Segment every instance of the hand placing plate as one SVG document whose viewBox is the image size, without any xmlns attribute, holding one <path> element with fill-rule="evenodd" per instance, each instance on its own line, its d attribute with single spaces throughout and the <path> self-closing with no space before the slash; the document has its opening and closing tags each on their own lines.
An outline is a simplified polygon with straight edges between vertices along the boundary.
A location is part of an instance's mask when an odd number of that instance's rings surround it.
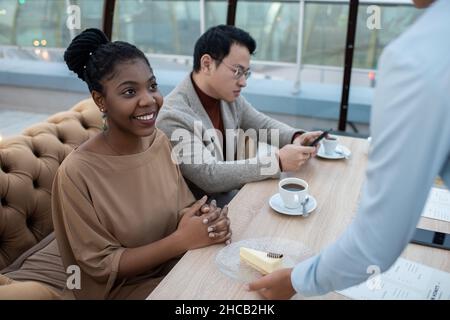
<svg viewBox="0 0 450 320">
<path fill-rule="evenodd" d="M 322 158 L 329 159 L 333 159 L 333 160 L 346 158 L 346 159 L 350 158 L 351 154 L 351 152 L 348 148 L 344 146 L 339 144 L 336 148 L 333 154 L 326 154 L 324 150 L 324 147 L 321 145 L 317 154 L 317 156 Z"/>
<path fill-rule="evenodd" d="M 236 242 L 234 242 L 220 250 L 215 259 L 217 265 L 222 273 L 240 282 L 251 282 L 263 276 L 259 272 L 245 263 L 240 261 L 239 250 L 240 252 L 240 247 L 244 247 L 267 252 L 275 252 L 283 254 L 283 267 L 294 267 L 296 264 L 313 256 L 314 254 L 312 250 L 302 243 L 297 241 L 281 238 L 264 237 L 264 238 L 247 239 Z"/>
<path fill-rule="evenodd" d="M 302 206 L 294 209 L 287 208 L 285 207 L 283 202 L 279 193 L 276 193 L 270 198 L 269 203 L 272 209 L 280 213 L 288 215 L 299 216 L 305 215 L 306 216 L 316 209 L 317 205 L 317 201 L 316 200 L 312 195 L 308 195 L 309 199 L 305 205 L 305 209 L 304 211 Z"/>
</svg>

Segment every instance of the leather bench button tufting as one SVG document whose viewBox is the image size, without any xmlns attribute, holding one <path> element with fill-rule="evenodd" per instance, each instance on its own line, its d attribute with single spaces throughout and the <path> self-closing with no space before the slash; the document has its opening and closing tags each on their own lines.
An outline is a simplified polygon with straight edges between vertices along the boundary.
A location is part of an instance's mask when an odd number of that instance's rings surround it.
<svg viewBox="0 0 450 320">
<path fill-rule="evenodd" d="M 46 121 L 38 123 L 27 129 L 21 134 L 2 140 L 0 150 L 0 271 L 8 266 L 23 253 L 37 243 L 41 237 L 47 236 L 53 229 L 51 210 L 51 181 L 53 180 L 59 166 L 74 147 L 80 145 L 96 132 L 100 132 L 102 121 L 101 114 L 92 99 L 88 99 L 69 110 L 53 115 Z"/>
<path fill-rule="evenodd" d="M 33 153 L 35 157 L 39 158 L 40 157 L 40 153 L 35 149 L 33 149 L 32 152 Z"/>
<path fill-rule="evenodd" d="M 26 226 L 29 228 L 31 228 L 34 223 L 32 218 L 27 218 L 26 221 Z"/>
</svg>

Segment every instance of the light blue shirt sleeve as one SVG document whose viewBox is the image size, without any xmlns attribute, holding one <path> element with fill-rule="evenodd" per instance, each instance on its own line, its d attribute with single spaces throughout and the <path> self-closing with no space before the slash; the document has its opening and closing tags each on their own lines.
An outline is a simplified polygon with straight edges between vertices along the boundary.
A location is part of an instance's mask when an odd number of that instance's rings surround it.
<svg viewBox="0 0 450 320">
<path fill-rule="evenodd" d="M 371 121 L 372 143 L 366 175 L 366 182 L 363 187 L 360 207 L 354 220 L 335 243 L 328 246 L 319 254 L 297 265 L 291 275 L 292 284 L 297 292 L 306 296 L 321 295 L 336 290 L 341 290 L 363 282 L 372 274 L 367 271 L 370 266 L 377 266 L 384 272 L 395 262 L 411 239 L 421 215 L 429 191 L 438 173 L 449 186 L 450 184 L 450 45 L 447 37 L 450 32 L 450 0 L 441 0 L 416 23 L 414 27 L 385 50 L 380 60 L 379 82 L 375 94 Z"/>
</svg>

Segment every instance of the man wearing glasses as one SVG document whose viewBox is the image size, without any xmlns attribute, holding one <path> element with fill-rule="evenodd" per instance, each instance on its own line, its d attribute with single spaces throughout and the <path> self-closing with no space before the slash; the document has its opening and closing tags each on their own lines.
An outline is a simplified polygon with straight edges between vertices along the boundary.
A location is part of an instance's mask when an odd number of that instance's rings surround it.
<svg viewBox="0 0 450 320">
<path fill-rule="evenodd" d="M 168 95 L 157 119 L 157 126 L 166 133 L 174 146 L 172 158 L 180 164 L 182 172 L 195 196 L 200 197 L 204 194 L 213 195 L 222 205 L 228 202 L 233 194 L 227 193 L 241 187 L 246 183 L 265 179 L 278 177 L 281 171 L 296 171 L 311 157 L 317 153 L 317 147 L 307 147 L 321 132 L 306 132 L 289 126 L 273 119 L 259 112 L 241 96 L 241 90 L 246 86 L 250 73 L 250 57 L 256 49 L 256 42 L 247 32 L 232 26 L 220 25 L 211 28 L 197 40 L 194 51 L 193 64 L 193 72 Z M 263 143 L 259 145 L 258 152 L 253 156 L 239 156 L 245 153 L 246 137 Z"/>
</svg>

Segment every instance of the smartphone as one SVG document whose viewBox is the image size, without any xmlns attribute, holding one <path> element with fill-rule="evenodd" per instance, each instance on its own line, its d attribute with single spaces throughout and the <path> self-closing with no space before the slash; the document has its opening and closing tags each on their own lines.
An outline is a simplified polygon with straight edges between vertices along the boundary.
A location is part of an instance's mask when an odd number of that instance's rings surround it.
<svg viewBox="0 0 450 320">
<path fill-rule="evenodd" d="M 307 146 L 315 146 L 313 147 L 317 146 L 318 143 L 329 134 L 332 130 L 333 129 L 330 129 L 325 131 L 310 144 Z"/>
<path fill-rule="evenodd" d="M 450 234 L 429 230 L 418 228 L 417 227 L 412 240 L 409 242 L 413 243 L 443 249 L 450 250 Z"/>
</svg>

